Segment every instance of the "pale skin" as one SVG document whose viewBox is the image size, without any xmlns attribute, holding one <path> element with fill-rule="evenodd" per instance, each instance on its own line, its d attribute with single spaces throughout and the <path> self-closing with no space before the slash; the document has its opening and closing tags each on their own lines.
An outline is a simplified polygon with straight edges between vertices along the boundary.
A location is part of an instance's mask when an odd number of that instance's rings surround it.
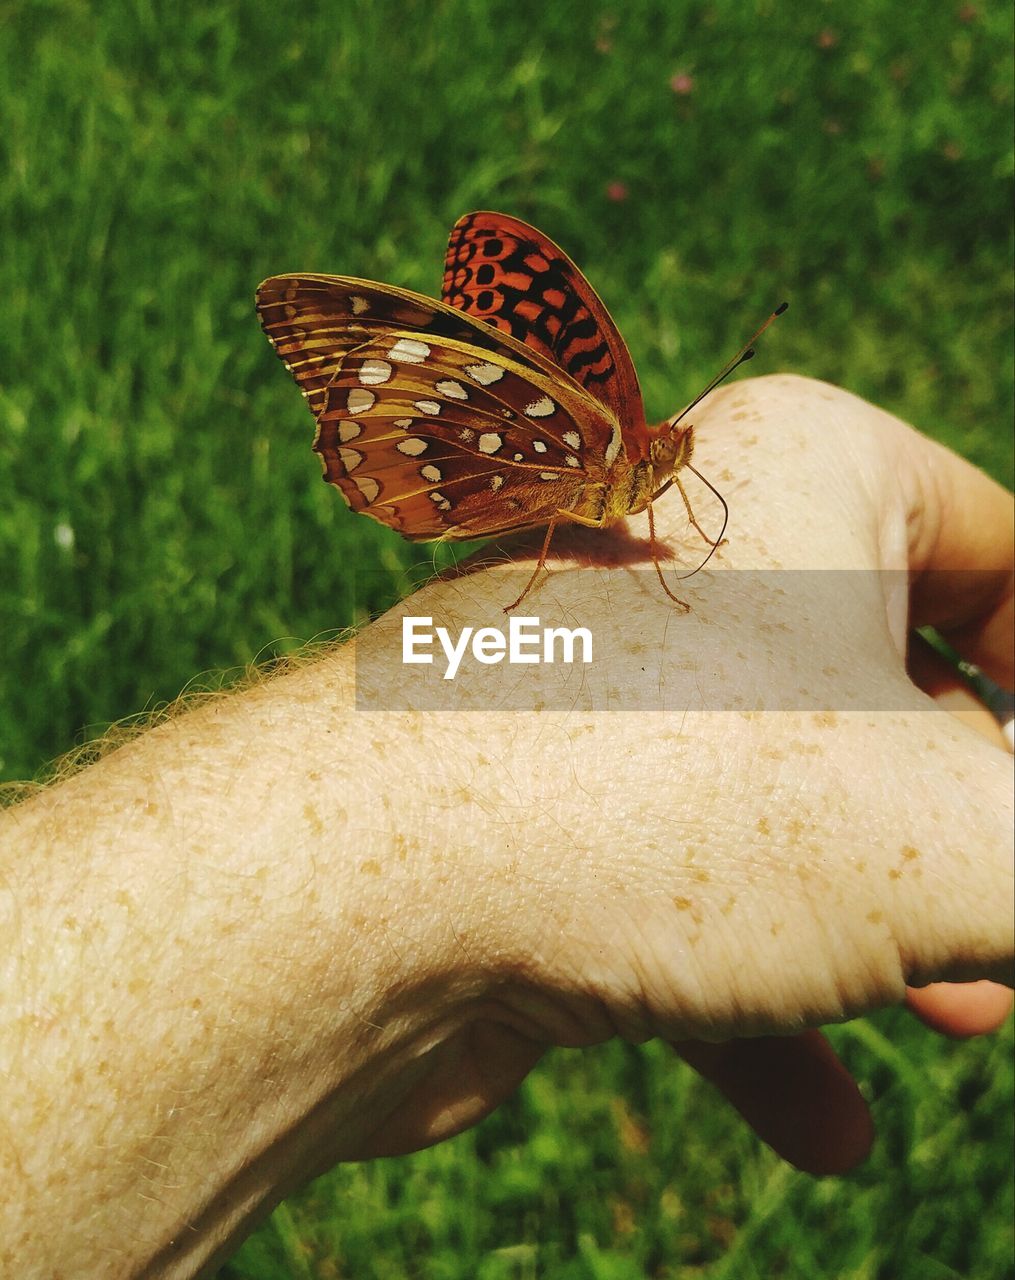
<svg viewBox="0 0 1015 1280">
<path fill-rule="evenodd" d="M 928 1024 L 952 1036 L 990 1031 L 1006 1017 L 1013 972 L 1011 758 L 983 729 L 982 713 L 930 654 L 914 650 L 913 677 L 943 704 L 936 709 L 904 673 L 905 598 L 862 600 L 826 631 L 761 597 L 737 621 L 710 613 L 710 585 L 726 569 L 989 570 L 976 578 L 915 578 L 910 621 L 941 625 L 964 655 L 1012 686 L 1012 497 L 966 463 L 846 392 L 796 378 L 765 378 L 731 385 L 695 410 L 696 463 L 730 501 L 728 541 L 704 575 L 677 584 L 692 611 L 683 615 L 658 589 L 647 543 L 617 531 L 557 531 L 548 569 L 523 607 L 547 623 L 590 624 L 600 646 L 580 699 L 544 683 L 542 712 L 491 711 L 480 676 L 462 672 L 456 712 L 375 711 L 354 706 L 354 666 L 384 634 L 377 628 L 302 669 L 182 714 L 4 815 L 0 856 L 3 956 L 0 1272 L 27 1278 L 189 1276 L 212 1269 L 280 1198 L 332 1164 L 426 1147 L 475 1123 L 507 1097 L 549 1046 L 661 1037 L 723 1089 L 768 1143 L 802 1169 L 845 1171 L 864 1157 L 873 1138 L 865 1103 L 815 1027 L 904 1000 Z M 664 676 L 664 665 L 705 653 L 736 628 L 752 630 L 752 653 L 783 670 L 813 652 L 836 678 L 890 693 L 891 708 L 841 711 L 607 710 L 609 685 Z M 516 577 L 491 568 L 426 588 L 409 611 L 488 623 L 511 597 Z M 677 494 L 654 510 L 668 574 L 702 555 Z M 540 535 L 507 549 L 520 569 L 532 571 Z M 726 692 L 752 676 L 748 660 L 723 673 Z M 538 668 L 539 681 L 564 680 L 561 668 Z M 406 699 L 422 669 L 404 669 Z"/>
</svg>

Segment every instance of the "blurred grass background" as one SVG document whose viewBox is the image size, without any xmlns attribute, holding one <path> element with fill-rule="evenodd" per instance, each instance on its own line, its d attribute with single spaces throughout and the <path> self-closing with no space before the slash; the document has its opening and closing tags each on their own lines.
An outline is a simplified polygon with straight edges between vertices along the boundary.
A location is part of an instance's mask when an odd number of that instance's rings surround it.
<svg viewBox="0 0 1015 1280">
<path fill-rule="evenodd" d="M 294 269 L 353 274 L 436 292 L 448 227 L 469 208 L 497 207 L 531 220 L 565 247 L 597 286 L 633 350 L 651 417 L 670 412 L 697 391 L 776 300 L 791 298 L 792 312 L 767 336 L 755 370 L 789 369 L 838 382 L 906 418 L 1012 484 L 1012 12 L 1007 2 L 589 0 L 347 0 L 333 4 L 215 2 L 181 8 L 153 0 L 9 0 L 0 7 L 0 609 L 0 778 L 23 778 L 120 717 L 171 698 L 194 677 L 288 649 L 356 620 L 349 566 L 399 570 L 432 554 L 352 514 L 320 480 L 309 414 L 257 327 L 251 295 L 261 277 Z M 512 1103 L 474 1132 L 417 1157 L 339 1169 L 285 1204 L 224 1269 L 222 1277 L 432 1277 L 436 1280 L 627 1280 L 636 1277 L 839 1277 L 935 1280 L 1012 1275 L 1012 1034 L 954 1046 L 891 1011 L 831 1033 L 873 1103 L 881 1137 L 873 1158 L 852 1177 L 814 1181 L 783 1167 L 661 1046 L 553 1054 Z"/>
</svg>

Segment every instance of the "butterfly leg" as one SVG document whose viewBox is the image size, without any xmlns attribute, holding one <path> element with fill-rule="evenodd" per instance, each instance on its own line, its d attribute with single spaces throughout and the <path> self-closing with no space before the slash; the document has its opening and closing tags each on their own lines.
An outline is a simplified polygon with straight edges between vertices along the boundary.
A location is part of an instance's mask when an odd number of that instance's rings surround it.
<svg viewBox="0 0 1015 1280">
<path fill-rule="evenodd" d="M 650 542 L 655 569 L 661 585 L 666 595 L 678 605 L 685 613 L 690 612 L 690 604 L 676 596 L 668 586 L 664 577 L 658 556 L 654 517 L 653 505 L 650 497 L 647 505 L 647 509 L 650 537 Z M 684 495 L 685 506 L 688 500 Z M 688 504 L 688 511 L 690 515 L 690 508 Z M 683 496 L 682 486 L 680 491 Z M 695 521 L 695 527 L 698 527 Z"/>
<path fill-rule="evenodd" d="M 517 607 L 531 590 L 538 576 L 544 567 L 550 544 L 560 513 L 557 513 L 550 519 L 543 542 L 537 564 L 524 589 L 514 602 L 504 608 L 504 613 L 509 613 Z"/>
<path fill-rule="evenodd" d="M 682 498 L 689 521 L 702 537 L 709 545 L 714 547 L 714 540 L 708 536 L 697 521 L 687 495 L 679 479 L 674 477 L 674 482 Z"/>
<path fill-rule="evenodd" d="M 513 611 L 531 590 L 540 572 L 544 567 L 552 536 L 558 523 L 562 520 L 589 528 L 602 529 L 606 523 L 605 519 L 590 517 L 564 509 L 558 509 L 549 522 L 536 567 L 520 596 L 510 605 L 504 608 L 505 613 Z"/>
</svg>

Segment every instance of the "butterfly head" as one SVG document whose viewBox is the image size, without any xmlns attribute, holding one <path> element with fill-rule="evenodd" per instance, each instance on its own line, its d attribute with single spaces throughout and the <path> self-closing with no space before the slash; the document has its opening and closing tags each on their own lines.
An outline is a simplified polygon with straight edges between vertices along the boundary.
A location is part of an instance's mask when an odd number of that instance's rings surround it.
<svg viewBox="0 0 1015 1280">
<path fill-rule="evenodd" d="M 693 426 L 674 423 L 651 441 L 650 455 L 656 486 L 661 485 L 673 477 L 690 462 L 694 448 Z"/>
</svg>

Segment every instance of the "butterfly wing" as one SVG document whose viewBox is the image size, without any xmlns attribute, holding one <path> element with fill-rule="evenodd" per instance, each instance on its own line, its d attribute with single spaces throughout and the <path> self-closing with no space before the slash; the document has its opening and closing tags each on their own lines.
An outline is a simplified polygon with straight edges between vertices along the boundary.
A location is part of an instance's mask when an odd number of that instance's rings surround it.
<svg viewBox="0 0 1015 1280">
<path fill-rule="evenodd" d="M 322 458 L 325 479 L 339 487 L 350 506 L 413 539 L 472 538 L 547 522 L 558 508 L 581 510 L 591 487 L 601 485 L 622 452 L 621 428 L 606 409 L 543 354 L 438 301 L 394 287 L 350 278 L 296 275 L 269 278 L 258 289 L 257 306 L 264 330 L 306 397 L 319 426 L 314 447 Z"/>
<path fill-rule="evenodd" d="M 628 349 L 606 309 L 585 276 L 559 247 L 535 228 L 506 214 L 481 211 L 464 215 L 450 232 L 442 294 L 443 300 L 462 312 L 481 320 L 554 361 L 593 397 L 599 399 L 624 426 L 625 436 L 642 432 L 645 425 L 644 409 L 637 377 Z"/>
</svg>

